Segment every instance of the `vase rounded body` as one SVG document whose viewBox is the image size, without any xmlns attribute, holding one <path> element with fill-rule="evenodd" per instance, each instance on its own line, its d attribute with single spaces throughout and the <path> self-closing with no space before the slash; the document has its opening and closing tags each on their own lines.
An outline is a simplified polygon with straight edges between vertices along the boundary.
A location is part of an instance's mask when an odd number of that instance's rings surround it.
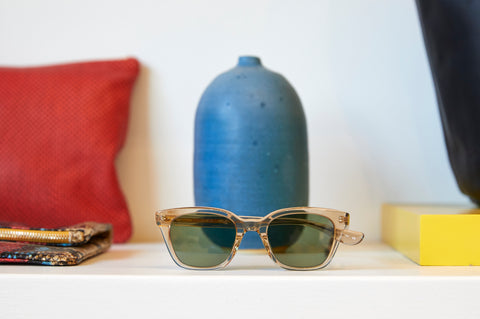
<svg viewBox="0 0 480 319">
<path fill-rule="evenodd" d="M 480 2 L 476 1 L 448 0 L 417 0 L 417 5 L 427 51 L 433 76 L 449 159 L 459 188 L 465 194 L 478 206 L 480 206 L 480 74 Z"/>
<path fill-rule="evenodd" d="M 262 216 L 281 207 L 308 206 L 308 153 L 305 117 L 300 100 L 294 89 L 283 76 L 264 68 L 257 57 L 240 57 L 238 65 L 214 79 L 204 92 L 198 106 L 195 119 L 194 184 L 196 206 L 203 206 L 223 208 L 242 216 Z M 260 238 L 247 233 L 240 248 L 258 248 L 263 247 Z"/>
</svg>

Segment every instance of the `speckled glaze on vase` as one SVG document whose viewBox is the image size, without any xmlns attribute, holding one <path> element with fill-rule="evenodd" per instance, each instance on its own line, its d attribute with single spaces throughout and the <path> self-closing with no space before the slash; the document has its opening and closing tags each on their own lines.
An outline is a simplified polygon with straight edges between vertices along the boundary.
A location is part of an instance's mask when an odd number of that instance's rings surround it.
<svg viewBox="0 0 480 319">
<path fill-rule="evenodd" d="M 263 67 L 259 58 L 250 56 L 243 56 L 239 58 L 237 66 L 215 78 L 202 95 L 197 109 L 195 121 L 194 183 L 195 205 L 224 208 L 239 215 L 262 216 L 277 209 L 287 207 L 308 205 L 308 153 L 305 117 L 300 100 L 294 89 L 284 77 Z M 240 248 L 263 248 L 259 235 L 247 233 Z"/>
</svg>

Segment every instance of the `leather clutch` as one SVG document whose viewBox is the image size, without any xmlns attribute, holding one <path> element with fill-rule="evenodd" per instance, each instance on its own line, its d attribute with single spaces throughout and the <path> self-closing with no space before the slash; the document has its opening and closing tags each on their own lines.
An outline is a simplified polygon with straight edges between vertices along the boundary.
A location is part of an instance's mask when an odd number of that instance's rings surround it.
<svg viewBox="0 0 480 319">
<path fill-rule="evenodd" d="M 76 265 L 91 257 L 95 256 L 108 250 L 112 242 L 112 226 L 108 224 L 92 222 L 88 222 L 67 227 L 52 229 L 24 227 L 20 225 L 5 223 L 0 223 L 0 264 L 28 264 L 58 266 L 71 265 Z"/>
</svg>

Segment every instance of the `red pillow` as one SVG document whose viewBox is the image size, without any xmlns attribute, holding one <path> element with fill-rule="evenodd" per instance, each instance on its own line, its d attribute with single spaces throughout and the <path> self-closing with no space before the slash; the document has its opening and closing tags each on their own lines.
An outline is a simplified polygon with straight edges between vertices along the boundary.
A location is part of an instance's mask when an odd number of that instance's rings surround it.
<svg viewBox="0 0 480 319">
<path fill-rule="evenodd" d="M 139 70 L 139 62 L 134 59 L 80 63 L 53 66 L 22 68 L 0 68 L 0 221 L 20 222 L 29 226 L 53 228 L 89 221 L 106 222 L 113 224 L 115 242 L 126 242 L 131 235 L 131 222 L 125 199 L 119 187 L 114 161 L 125 140 L 131 92 Z"/>
</svg>

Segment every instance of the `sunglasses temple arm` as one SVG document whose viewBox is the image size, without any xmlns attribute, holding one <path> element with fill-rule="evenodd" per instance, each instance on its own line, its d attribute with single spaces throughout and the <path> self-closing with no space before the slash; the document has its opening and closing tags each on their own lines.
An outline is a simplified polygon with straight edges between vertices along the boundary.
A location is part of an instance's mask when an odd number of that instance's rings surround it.
<svg viewBox="0 0 480 319">
<path fill-rule="evenodd" d="M 359 232 L 346 229 L 339 232 L 339 239 L 338 239 L 341 243 L 349 245 L 355 245 L 360 243 L 364 238 L 364 234 L 360 232 Z"/>
</svg>

